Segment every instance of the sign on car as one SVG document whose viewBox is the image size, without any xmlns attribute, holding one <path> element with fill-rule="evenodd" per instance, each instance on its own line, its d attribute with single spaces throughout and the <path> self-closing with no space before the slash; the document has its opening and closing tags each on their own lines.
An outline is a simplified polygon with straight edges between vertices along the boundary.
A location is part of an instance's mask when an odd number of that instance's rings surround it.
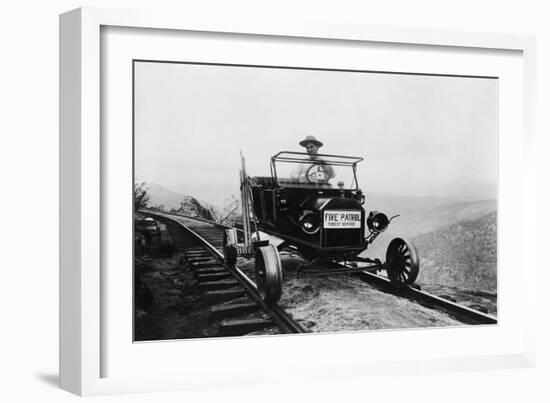
<svg viewBox="0 0 550 403">
<path fill-rule="evenodd" d="M 355 228 L 361 228 L 361 211 L 330 210 L 324 212 L 324 228 L 327 229 Z"/>
</svg>

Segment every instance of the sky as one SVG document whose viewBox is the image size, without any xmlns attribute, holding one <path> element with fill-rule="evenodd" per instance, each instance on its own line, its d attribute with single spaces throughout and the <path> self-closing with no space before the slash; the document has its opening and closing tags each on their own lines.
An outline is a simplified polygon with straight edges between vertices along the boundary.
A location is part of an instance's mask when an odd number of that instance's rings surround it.
<svg viewBox="0 0 550 403">
<path fill-rule="evenodd" d="M 325 144 L 318 152 L 364 157 L 358 168 L 359 185 L 364 191 L 418 197 L 446 197 L 463 200 L 495 199 L 497 195 L 498 169 L 498 79 L 309 70 L 232 66 L 217 66 L 170 63 L 136 62 L 134 79 L 135 111 L 134 131 L 136 180 L 154 183 L 220 206 L 230 191 L 238 196 L 240 151 L 245 155 L 249 176 L 268 176 L 270 156 L 282 150 L 305 151 L 298 143 L 307 135 L 313 135 Z"/>
</svg>

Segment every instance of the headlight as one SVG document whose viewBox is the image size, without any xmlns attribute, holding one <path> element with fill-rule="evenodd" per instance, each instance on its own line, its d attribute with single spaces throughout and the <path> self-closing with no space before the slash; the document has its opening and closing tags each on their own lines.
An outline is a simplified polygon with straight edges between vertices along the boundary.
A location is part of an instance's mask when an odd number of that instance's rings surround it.
<svg viewBox="0 0 550 403">
<path fill-rule="evenodd" d="M 311 211 L 306 209 L 302 214 L 299 220 L 302 230 L 307 234 L 314 234 L 319 231 L 320 227 L 320 221 L 318 215 Z"/>
<path fill-rule="evenodd" d="M 353 195 L 356 200 L 362 205 L 365 203 L 365 196 L 362 191 L 361 189 L 357 189 Z"/>
<path fill-rule="evenodd" d="M 389 223 L 389 219 L 385 214 L 375 211 L 371 211 L 367 219 L 367 225 L 370 231 L 378 233 L 382 232 L 388 227 Z"/>
</svg>

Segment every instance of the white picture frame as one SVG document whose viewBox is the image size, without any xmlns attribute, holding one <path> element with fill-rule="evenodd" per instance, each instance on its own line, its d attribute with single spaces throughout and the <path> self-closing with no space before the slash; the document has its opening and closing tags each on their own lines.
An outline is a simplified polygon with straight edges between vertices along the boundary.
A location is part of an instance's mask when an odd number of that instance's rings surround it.
<svg viewBox="0 0 550 403">
<path fill-rule="evenodd" d="M 292 382 L 299 373 L 301 379 L 331 379 L 389 373 L 393 374 L 531 366 L 534 362 L 535 314 L 535 284 L 527 279 L 536 277 L 535 244 L 527 240 L 526 234 L 535 233 L 534 133 L 535 47 L 534 38 L 530 36 L 341 25 L 324 22 L 299 23 L 264 20 L 240 20 L 222 21 L 141 10 L 116 10 L 97 8 L 81 8 L 61 15 L 60 21 L 60 384 L 62 388 L 80 395 L 90 395 L 222 386 L 230 384 L 246 385 L 261 382 Z M 245 340 L 254 352 L 259 352 L 289 344 L 294 351 L 301 351 L 309 362 L 302 364 L 298 361 L 270 361 L 270 366 L 254 360 L 254 353 L 235 370 L 221 362 L 239 358 L 244 349 L 242 341 L 192 341 L 194 349 L 210 348 L 222 356 L 229 345 L 234 354 L 225 356 L 216 367 L 200 365 L 200 354 L 184 363 L 164 361 L 168 370 L 157 375 L 150 373 L 124 373 L 124 367 L 113 376 L 104 364 L 114 348 L 107 349 L 104 318 L 109 314 L 102 277 L 106 246 L 102 237 L 102 209 L 105 205 L 106 179 L 110 174 L 104 163 L 105 143 L 101 136 L 105 113 L 101 93 L 109 90 L 101 80 L 102 30 L 106 27 L 114 27 L 192 32 L 199 37 L 208 33 L 223 35 L 244 35 L 258 39 L 285 38 L 292 40 L 324 40 L 336 43 L 372 43 L 444 50 L 467 50 L 480 54 L 495 52 L 515 52 L 522 69 L 509 73 L 521 81 L 523 97 L 511 107 L 523 125 L 518 133 L 510 134 L 521 147 L 522 158 L 516 160 L 516 166 L 504 170 L 508 176 L 511 168 L 518 178 L 503 190 L 521 183 L 513 206 L 520 206 L 516 238 L 521 245 L 514 257 L 521 265 L 522 297 L 519 308 L 524 314 L 522 322 L 500 317 L 500 305 L 498 330 L 480 329 L 484 337 L 513 335 L 494 351 L 465 348 L 465 352 L 438 350 L 432 353 L 383 358 L 358 354 L 340 360 L 338 354 L 323 361 L 315 360 L 315 348 L 336 345 L 344 340 L 351 345 L 378 341 L 382 337 L 404 337 L 397 334 L 356 333 L 343 335 L 304 336 L 309 338 L 271 338 L 267 341 L 252 339 Z M 456 338 L 467 340 L 470 329 L 455 329 L 448 332 L 436 331 L 407 334 L 413 340 Z M 509 298 L 509 282 L 499 286 L 499 298 Z M 163 355 L 177 348 L 177 343 L 163 343 Z M 436 67 L 428 73 L 439 73 Z M 507 185 L 501 173 L 501 184 Z M 253 371 L 263 366 L 264 372 Z M 191 364 L 196 368 L 190 373 Z"/>
</svg>

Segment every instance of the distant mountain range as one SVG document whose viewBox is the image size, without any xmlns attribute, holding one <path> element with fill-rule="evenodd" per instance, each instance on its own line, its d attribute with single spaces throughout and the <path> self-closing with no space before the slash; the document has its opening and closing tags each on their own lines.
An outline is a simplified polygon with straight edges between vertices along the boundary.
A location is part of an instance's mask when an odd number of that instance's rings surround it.
<svg viewBox="0 0 550 403">
<path fill-rule="evenodd" d="M 394 215 L 399 214 L 390 224 L 387 230 L 381 234 L 369 248 L 372 254 L 382 257 L 385 253 L 386 247 L 394 237 L 410 238 L 437 230 L 443 227 L 463 221 L 474 220 L 496 211 L 497 207 L 497 200 L 490 200 L 459 202 L 449 201 L 443 202 L 439 199 L 426 198 L 422 199 L 392 196 L 388 198 L 377 198 L 373 196 L 369 202 L 367 198 L 366 208 L 367 212 L 373 210 L 381 211 L 390 217 Z"/>
<path fill-rule="evenodd" d="M 486 215 L 497 210 L 497 204 L 496 200 L 482 200 L 478 201 L 437 203 L 431 203 L 412 205 L 403 204 L 401 207 L 397 206 L 394 212 L 386 210 L 388 215 L 401 214 L 392 223 L 392 229 L 397 230 L 404 236 L 410 237 L 416 235 L 430 232 L 442 227 L 465 220 L 472 220 Z"/>
</svg>

